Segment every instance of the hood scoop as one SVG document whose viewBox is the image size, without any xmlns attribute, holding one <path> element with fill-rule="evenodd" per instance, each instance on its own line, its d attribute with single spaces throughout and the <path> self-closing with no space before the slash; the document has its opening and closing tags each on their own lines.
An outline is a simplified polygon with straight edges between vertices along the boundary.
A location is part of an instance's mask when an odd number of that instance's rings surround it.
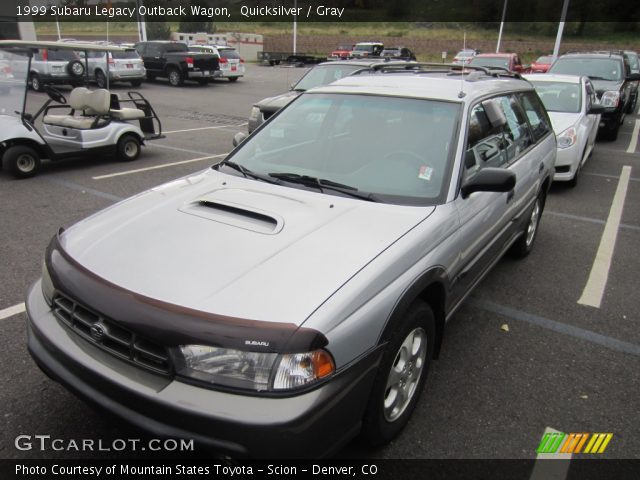
<svg viewBox="0 0 640 480">
<path fill-rule="evenodd" d="M 281 231 L 284 223 L 283 219 L 279 216 L 248 206 L 222 200 L 203 197 L 196 200 L 180 208 L 181 212 L 197 216 L 202 218 L 262 234 L 275 234 Z"/>
</svg>

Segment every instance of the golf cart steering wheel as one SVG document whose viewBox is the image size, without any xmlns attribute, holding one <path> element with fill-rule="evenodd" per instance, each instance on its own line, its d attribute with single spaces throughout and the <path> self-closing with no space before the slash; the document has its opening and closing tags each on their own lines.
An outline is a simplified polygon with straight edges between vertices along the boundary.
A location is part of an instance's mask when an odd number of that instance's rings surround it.
<svg viewBox="0 0 640 480">
<path fill-rule="evenodd" d="M 64 95 L 56 88 L 49 85 L 46 85 L 44 88 L 49 97 L 54 101 L 61 104 L 65 104 L 68 102 L 67 101 Z"/>
</svg>

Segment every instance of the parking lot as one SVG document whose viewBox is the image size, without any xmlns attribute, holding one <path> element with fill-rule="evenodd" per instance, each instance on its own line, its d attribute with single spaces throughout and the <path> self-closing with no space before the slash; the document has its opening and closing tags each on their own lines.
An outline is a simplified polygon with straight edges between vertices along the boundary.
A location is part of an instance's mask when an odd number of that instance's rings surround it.
<svg viewBox="0 0 640 480">
<path fill-rule="evenodd" d="M 604 458 L 640 458 L 640 397 L 640 300 L 637 277 L 640 270 L 640 150 L 637 139 L 640 120 L 637 111 L 627 117 L 616 142 L 598 142 L 574 190 L 561 185 L 552 185 L 533 253 L 523 261 L 501 260 L 448 324 L 439 360 L 432 364 L 426 388 L 409 425 L 397 440 L 382 449 L 370 450 L 356 440 L 339 452 L 338 457 L 409 458 L 532 458 L 546 428 L 567 432 L 613 432 Z M 246 130 L 246 121 L 253 102 L 282 92 L 305 71 L 301 69 L 249 65 L 246 77 L 235 83 L 219 81 L 205 87 L 194 84 L 175 89 L 163 81 L 142 84 L 140 91 L 150 100 L 161 120 L 166 138 L 147 143 L 139 160 L 123 164 L 108 158 L 46 163 L 36 178 L 18 181 L 0 171 L 0 265 L 0 362 L 4 366 L 1 376 L 0 458 L 86 457 L 109 458 L 114 453 L 94 452 L 18 451 L 13 442 L 19 434 L 44 434 L 57 438 L 80 439 L 146 438 L 144 434 L 91 408 L 42 374 L 28 355 L 22 307 L 27 287 L 38 278 L 45 248 L 56 231 L 138 192 L 202 169 L 222 159 L 232 148 L 233 134 Z M 587 284 L 606 280 L 600 307 L 584 305 L 594 299 L 583 293 Z M 612 252 L 610 269 L 592 268 L 596 259 L 606 257 L 607 248 Z M 32 94 L 32 112 L 46 99 L 45 94 Z M 623 208 L 619 226 L 615 220 L 615 211 Z M 129 86 L 113 86 L 123 95 Z M 213 246 L 233 251 L 233 245 L 218 245 Z M 150 235 L 148 243 L 163 241 Z M 624 176 L 630 174 L 626 190 Z M 614 237 L 602 235 L 607 229 Z"/>
</svg>

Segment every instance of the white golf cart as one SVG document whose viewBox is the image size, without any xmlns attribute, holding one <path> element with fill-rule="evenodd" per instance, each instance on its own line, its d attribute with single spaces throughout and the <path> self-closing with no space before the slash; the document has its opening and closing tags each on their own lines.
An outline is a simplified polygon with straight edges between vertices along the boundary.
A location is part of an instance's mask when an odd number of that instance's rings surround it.
<svg viewBox="0 0 640 480">
<path fill-rule="evenodd" d="M 0 153 L 3 168 L 18 178 L 34 177 L 40 167 L 41 159 L 58 160 L 75 157 L 92 157 L 103 154 L 114 155 L 122 161 L 131 161 L 138 159 L 143 141 L 162 137 L 160 120 L 150 104 L 139 92 L 127 91 L 127 98 L 123 99 L 106 89 L 91 90 L 85 86 L 75 88 L 71 91 L 68 104 L 66 97 L 56 88 L 46 84 L 44 88 L 49 98 L 35 114 L 27 113 L 28 80 L 32 58 L 39 49 L 60 50 L 71 50 L 84 53 L 85 65 L 85 85 L 88 85 L 87 52 L 99 51 L 104 52 L 126 51 L 122 47 L 81 43 L 13 41 L 0 41 L 0 56 L 5 71 L 11 71 L 10 75 L 0 75 Z M 138 124 L 129 123 L 136 120 Z"/>
</svg>

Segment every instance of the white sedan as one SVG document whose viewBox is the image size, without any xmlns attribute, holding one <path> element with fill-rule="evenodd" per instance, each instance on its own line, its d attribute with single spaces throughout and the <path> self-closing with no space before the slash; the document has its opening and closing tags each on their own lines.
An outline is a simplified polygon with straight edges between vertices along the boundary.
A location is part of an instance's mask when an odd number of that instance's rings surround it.
<svg viewBox="0 0 640 480">
<path fill-rule="evenodd" d="M 557 140 L 557 154 L 553 181 L 567 181 L 571 187 L 576 185 L 581 168 L 592 153 L 599 124 L 602 108 L 598 102 L 595 89 L 588 77 L 554 74 L 534 74 L 525 76 L 534 86 L 540 98 L 548 111 Z"/>
</svg>

